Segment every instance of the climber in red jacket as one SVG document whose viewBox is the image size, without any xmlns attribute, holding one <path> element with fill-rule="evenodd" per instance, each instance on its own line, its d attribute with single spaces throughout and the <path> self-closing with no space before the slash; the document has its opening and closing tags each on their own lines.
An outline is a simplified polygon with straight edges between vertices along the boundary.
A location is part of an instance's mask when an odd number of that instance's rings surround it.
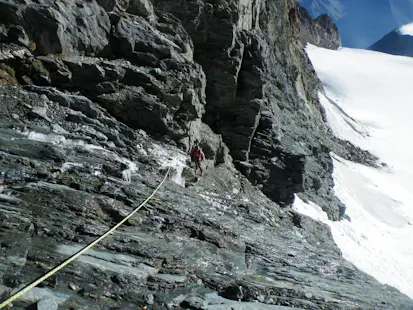
<svg viewBox="0 0 413 310">
<path fill-rule="evenodd" d="M 205 155 L 200 147 L 196 144 L 195 144 L 191 151 L 187 154 L 191 157 L 191 160 L 195 162 L 195 176 L 198 168 L 199 168 L 201 172 L 201 176 L 203 173 L 203 171 L 200 164 L 201 160 L 205 160 Z"/>
</svg>

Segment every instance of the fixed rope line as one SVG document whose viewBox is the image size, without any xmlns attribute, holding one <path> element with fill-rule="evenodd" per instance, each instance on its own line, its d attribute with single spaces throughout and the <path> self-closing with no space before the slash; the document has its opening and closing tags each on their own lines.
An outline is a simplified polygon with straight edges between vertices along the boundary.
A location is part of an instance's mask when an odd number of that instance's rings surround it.
<svg viewBox="0 0 413 310">
<path fill-rule="evenodd" d="M 88 250 L 111 234 L 124 223 L 129 219 L 137 212 L 148 202 L 149 202 L 162 186 L 166 180 L 171 168 L 169 167 L 162 181 L 147 199 L 143 202 L 128 215 L 122 220 L 112 228 L 105 233 L 94 241 L 85 247 L 51 270 L 44 275 L 13 295 L 6 300 L 0 304 L 0 310 L 18 298 L 29 291 L 40 283 L 48 278 L 73 261 Z"/>
</svg>

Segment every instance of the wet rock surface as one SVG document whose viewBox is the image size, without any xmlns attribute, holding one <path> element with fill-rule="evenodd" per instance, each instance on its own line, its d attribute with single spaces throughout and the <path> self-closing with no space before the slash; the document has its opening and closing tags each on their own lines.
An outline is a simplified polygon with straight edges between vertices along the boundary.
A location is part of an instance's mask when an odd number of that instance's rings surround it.
<svg viewBox="0 0 413 310">
<path fill-rule="evenodd" d="M 77 309 L 134 309 L 145 306 L 154 309 L 410 309 L 413 302 L 393 288 L 381 285 L 342 259 L 327 227 L 293 211 L 290 206 L 296 194 L 320 205 L 333 220 L 343 217 L 345 208 L 333 194 L 331 151 L 349 160 L 376 166 L 374 156 L 334 137 L 327 126 L 318 98 L 321 86 L 299 40 L 300 22 L 295 1 L 221 2 L 188 1 L 184 4 L 176 1 L 58 1 L 0 1 L 0 57 L 0 85 L 16 85 L 0 87 L 0 170 L 6 172 L 0 188 L 0 294 L 2 299 L 41 275 L 113 226 L 151 194 L 169 167 L 173 167 L 165 186 L 134 218 L 92 250 L 14 303 L 16 309 L 42 308 Z M 194 141 L 199 141 L 207 157 L 204 176 L 195 175 L 186 154 Z"/>
<path fill-rule="evenodd" d="M 159 193 L 137 215 L 110 237 L 14 303 L 14 308 L 23 309 L 33 304 L 41 308 L 58 305 L 59 309 L 128 309 L 146 305 L 152 309 L 371 309 L 408 309 L 413 303 L 394 289 L 380 284 L 342 259 L 326 226 L 287 209 L 280 208 L 231 166 L 222 164 L 208 169 L 203 177 L 185 187 L 177 184 L 176 167 Z M 114 225 L 149 195 L 161 180 L 168 162 L 185 162 L 185 154 L 177 148 L 152 140 L 144 132 L 132 130 L 114 119 L 96 103 L 90 102 L 88 109 L 99 111 L 98 116 L 92 118 L 59 102 L 87 102 L 84 97 L 61 94 L 51 89 L 42 89 L 47 95 L 27 89 L 3 87 L 1 91 L 0 169 L 6 172 L 5 187 L 0 197 L 1 237 L 0 273 L 2 298 L 6 297 L 10 291 L 32 281 Z M 32 107 L 46 105 L 47 117 L 32 117 Z M 131 183 L 122 180 L 122 170 L 131 169 Z M 67 120 L 68 115 L 82 115 L 82 123 Z M 116 146 L 107 137 L 116 135 L 121 143 Z M 17 121 L 10 116 L 11 112 L 19 116 Z"/>
</svg>

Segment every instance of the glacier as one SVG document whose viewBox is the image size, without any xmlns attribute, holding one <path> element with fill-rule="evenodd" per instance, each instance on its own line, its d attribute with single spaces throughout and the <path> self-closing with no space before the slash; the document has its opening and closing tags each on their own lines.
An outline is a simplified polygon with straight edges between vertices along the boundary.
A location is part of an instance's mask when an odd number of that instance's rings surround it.
<svg viewBox="0 0 413 310">
<path fill-rule="evenodd" d="M 345 48 L 334 51 L 307 45 L 306 50 L 325 91 L 319 94 L 320 102 L 325 109 L 328 124 L 337 136 L 371 152 L 379 158 L 379 169 L 347 161 L 333 153 L 335 193 L 347 207 L 346 213 L 349 218 L 336 222 L 330 221 L 320 207 L 313 203 L 305 203 L 297 197 L 293 207 L 299 212 L 329 225 L 335 241 L 341 250 L 344 258 L 351 262 L 358 268 L 376 278 L 379 282 L 395 287 L 413 299 L 413 245 L 411 241 L 413 236 L 413 118 L 413 89 L 410 84 L 413 79 L 413 58 L 391 55 L 370 51 Z"/>
</svg>

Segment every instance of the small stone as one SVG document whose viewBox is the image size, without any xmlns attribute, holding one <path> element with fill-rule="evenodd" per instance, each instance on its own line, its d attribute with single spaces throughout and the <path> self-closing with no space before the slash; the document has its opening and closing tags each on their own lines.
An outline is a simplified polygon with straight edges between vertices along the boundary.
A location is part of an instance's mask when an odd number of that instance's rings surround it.
<svg viewBox="0 0 413 310">
<path fill-rule="evenodd" d="M 39 97 L 46 103 L 48 103 L 50 101 L 48 97 L 44 94 L 43 94 Z"/>
<path fill-rule="evenodd" d="M 310 299 L 314 296 L 310 293 L 305 293 L 305 298 Z"/>
<path fill-rule="evenodd" d="M 154 296 L 151 294 L 149 294 L 145 296 L 145 300 L 147 304 L 152 305 L 154 302 Z"/>
<path fill-rule="evenodd" d="M 180 306 L 186 309 L 207 309 L 208 303 L 208 302 L 203 299 L 199 297 L 194 296 L 190 296 L 180 303 Z"/>
<path fill-rule="evenodd" d="M 42 118 L 48 121 L 51 121 L 49 117 L 47 115 L 48 110 L 47 107 L 43 107 L 37 106 L 32 108 L 31 115 L 33 116 Z"/>
<path fill-rule="evenodd" d="M 58 124 L 56 124 L 56 123 L 52 125 L 52 128 L 55 133 L 60 134 L 67 134 L 68 132 Z"/>
<path fill-rule="evenodd" d="M 13 113 L 12 116 L 12 118 L 16 120 L 20 118 L 18 114 Z"/>
<path fill-rule="evenodd" d="M 41 299 L 37 304 L 37 310 L 57 310 L 58 308 L 58 306 L 56 302 L 52 299 Z"/>
<path fill-rule="evenodd" d="M 260 296 L 257 296 L 257 299 L 260 303 L 264 303 L 265 299 L 266 298 L 262 295 L 258 295 Z"/>
<path fill-rule="evenodd" d="M 35 227 L 33 223 L 31 223 L 28 228 L 28 232 L 32 233 L 33 232 L 35 231 Z"/>
<path fill-rule="evenodd" d="M 79 289 L 80 288 L 72 283 L 71 283 L 68 285 L 70 289 L 74 291 L 78 291 Z"/>
</svg>

